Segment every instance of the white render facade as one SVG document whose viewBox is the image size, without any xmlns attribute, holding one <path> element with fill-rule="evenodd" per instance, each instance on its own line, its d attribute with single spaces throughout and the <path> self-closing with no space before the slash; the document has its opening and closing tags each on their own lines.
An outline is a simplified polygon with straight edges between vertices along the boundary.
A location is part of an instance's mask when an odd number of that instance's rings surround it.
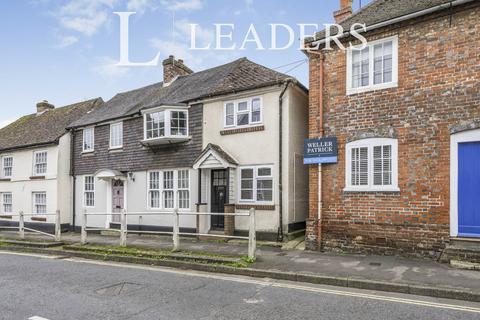
<svg viewBox="0 0 480 320">
<path fill-rule="evenodd" d="M 70 224 L 72 217 L 72 203 L 70 165 L 70 134 L 66 133 L 59 140 L 58 144 L 2 152 L 0 155 L 2 168 L 0 180 L 0 214 L 4 216 L 12 215 L 12 221 L 18 221 L 18 214 L 22 212 L 27 215 L 35 214 L 34 216 L 25 216 L 25 222 L 46 222 L 52 225 L 55 221 L 55 216 L 50 216 L 60 210 L 61 224 Z M 5 168 L 5 162 L 12 165 L 10 170 Z"/>
<path fill-rule="evenodd" d="M 273 240 L 279 231 L 280 221 L 282 221 L 283 233 L 303 228 L 308 209 L 308 172 L 303 163 L 303 141 L 307 135 L 307 121 L 308 95 L 296 85 L 289 85 L 283 96 L 283 118 L 280 130 L 279 99 L 284 87 L 279 85 L 197 102 L 203 105 L 202 122 L 202 152 L 192 166 L 175 166 L 154 168 L 147 170 L 120 171 L 107 167 L 88 174 L 75 175 L 75 227 L 79 227 L 83 218 L 81 213 L 88 213 L 87 225 L 91 227 L 109 228 L 120 222 L 119 213 L 124 209 L 127 213 L 127 224 L 130 229 L 166 231 L 171 230 L 173 223 L 173 210 L 176 206 L 180 212 L 223 212 L 224 208 L 214 207 L 213 202 L 213 172 L 225 174 L 219 181 L 226 182 L 224 204 L 233 205 L 237 213 L 256 208 L 257 232 Z M 223 229 L 222 222 L 206 216 L 199 218 L 185 215 L 180 217 L 180 229 L 191 232 L 198 230 L 203 233 Z M 226 126 L 226 104 L 247 101 L 250 112 L 248 124 Z M 251 199 L 242 199 L 242 188 L 241 177 L 243 170 L 253 170 L 254 178 L 249 184 L 253 187 Z M 248 231 L 248 217 L 236 217 L 235 230 L 240 233 Z M 256 123 L 252 123 L 253 100 L 260 102 L 260 115 Z M 98 140 L 98 127 L 93 129 L 94 139 L 90 138 L 91 130 L 89 126 L 86 139 L 81 129 L 76 134 L 84 140 Z M 282 142 L 283 174 L 280 178 L 280 131 L 283 135 Z M 280 220 L 280 180 L 283 184 L 283 214 Z M 224 159 L 223 154 L 207 149 L 212 144 L 219 146 L 229 159 Z M 81 157 L 95 157 L 87 147 L 87 152 L 83 151 Z M 128 135 L 127 126 L 124 120 L 122 139 Z M 181 202 L 180 192 L 188 193 L 188 199 Z M 174 200 L 167 204 L 171 187 Z M 159 179 L 157 187 L 152 187 L 152 179 Z M 166 177 L 174 180 L 171 186 L 167 186 Z M 180 182 L 180 175 L 185 179 L 186 174 L 189 182 Z M 259 180 L 266 190 L 258 190 Z M 123 152 L 129 147 L 124 144 L 119 152 Z M 94 143 L 93 152 L 97 152 L 98 144 Z M 143 124 L 142 130 L 146 131 L 145 116 Z M 256 177 L 260 171 L 266 174 L 261 177 Z M 119 121 L 108 124 L 118 126 Z M 119 139 L 110 135 L 109 139 Z M 166 106 L 165 110 L 175 108 Z M 262 199 L 256 197 L 260 192 Z"/>
</svg>

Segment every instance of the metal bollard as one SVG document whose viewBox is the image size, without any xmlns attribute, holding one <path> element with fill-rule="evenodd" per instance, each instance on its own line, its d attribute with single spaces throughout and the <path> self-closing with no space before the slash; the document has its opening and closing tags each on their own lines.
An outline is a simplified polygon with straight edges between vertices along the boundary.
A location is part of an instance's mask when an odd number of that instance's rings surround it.
<svg viewBox="0 0 480 320">
<path fill-rule="evenodd" d="M 251 208 L 253 209 L 250 209 L 250 213 L 249 234 L 248 256 L 251 260 L 256 258 L 256 226 L 255 213 L 255 209 Z"/>
<path fill-rule="evenodd" d="M 127 223 L 126 210 L 122 210 L 121 215 L 121 221 L 120 240 L 120 246 L 122 247 L 126 247 L 127 245 Z"/>
<path fill-rule="evenodd" d="M 24 214 L 22 210 L 19 214 L 19 236 L 21 240 L 25 239 L 24 219 Z"/>
<path fill-rule="evenodd" d="M 60 211 L 58 210 L 56 211 L 55 220 L 55 241 L 61 241 L 61 224 Z"/>
<path fill-rule="evenodd" d="M 87 242 L 87 232 L 86 228 L 87 220 L 87 214 L 85 209 L 81 215 L 82 219 L 81 220 L 81 245 L 85 245 Z"/>
<path fill-rule="evenodd" d="M 180 247 L 179 228 L 179 218 L 178 209 L 175 209 L 173 215 L 174 215 L 173 228 L 173 251 L 179 251 Z"/>
</svg>

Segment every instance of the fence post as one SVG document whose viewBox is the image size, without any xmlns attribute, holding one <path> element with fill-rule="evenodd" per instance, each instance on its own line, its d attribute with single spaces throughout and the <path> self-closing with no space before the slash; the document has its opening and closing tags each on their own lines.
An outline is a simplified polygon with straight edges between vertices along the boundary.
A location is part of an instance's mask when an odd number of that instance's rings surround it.
<svg viewBox="0 0 480 320">
<path fill-rule="evenodd" d="M 255 209 L 253 208 L 251 210 L 250 208 L 250 213 L 249 234 L 248 256 L 251 260 L 256 258 L 256 226 L 255 213 Z"/>
<path fill-rule="evenodd" d="M 19 236 L 21 240 L 25 239 L 24 219 L 24 215 L 23 211 L 20 211 L 19 216 Z"/>
<path fill-rule="evenodd" d="M 61 241 L 61 228 L 60 211 L 58 210 L 56 211 L 55 220 L 55 241 Z"/>
<path fill-rule="evenodd" d="M 121 221 L 120 240 L 120 246 L 122 247 L 126 247 L 127 245 L 127 226 L 126 211 L 124 208 L 121 213 Z"/>
<path fill-rule="evenodd" d="M 81 244 L 84 245 L 87 243 L 87 232 L 86 228 L 87 222 L 87 214 L 86 209 L 84 209 L 81 215 L 82 219 L 81 220 Z"/>
<path fill-rule="evenodd" d="M 176 207 L 174 210 L 173 216 L 174 214 L 173 229 L 173 251 L 178 251 L 180 247 L 179 228 L 179 217 L 178 210 Z"/>
</svg>

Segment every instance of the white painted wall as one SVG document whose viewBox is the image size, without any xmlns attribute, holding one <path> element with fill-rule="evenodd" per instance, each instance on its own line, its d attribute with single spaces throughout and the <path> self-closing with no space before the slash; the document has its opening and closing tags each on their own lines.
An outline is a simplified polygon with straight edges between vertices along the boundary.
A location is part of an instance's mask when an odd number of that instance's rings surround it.
<svg viewBox="0 0 480 320">
<path fill-rule="evenodd" d="M 273 165 L 275 191 L 274 198 L 275 211 L 257 211 L 257 230 L 265 232 L 277 232 L 278 226 L 279 196 L 279 113 L 279 97 L 283 87 L 272 87 L 266 89 L 251 91 L 247 93 L 232 95 L 218 99 L 204 102 L 204 136 L 203 140 L 204 148 L 210 143 L 217 144 L 239 162 L 239 166 L 260 165 Z M 303 139 L 307 137 L 308 125 L 308 98 L 306 94 L 294 87 L 290 87 L 284 96 L 283 121 L 283 166 L 284 171 L 283 182 L 283 219 L 285 231 L 289 223 L 304 221 L 307 215 L 308 201 L 302 206 L 295 206 L 297 200 L 292 188 L 288 186 L 294 182 L 294 161 L 295 153 L 303 155 Z M 224 102 L 252 97 L 261 97 L 263 102 L 263 119 L 264 131 L 235 134 L 222 136 L 220 132 L 224 129 Z M 201 187 L 208 191 L 204 200 L 210 203 L 209 172 L 203 174 L 203 180 L 207 180 Z M 248 230 L 248 219 L 242 218 L 236 218 L 236 229 L 241 230 Z M 308 186 L 308 174 L 306 167 L 300 167 L 296 166 L 295 170 L 306 170 L 299 177 L 306 180 L 302 186 Z M 235 195 L 238 200 L 238 186 L 235 182 Z M 240 170 L 236 170 L 237 175 Z M 235 180 L 239 179 L 235 175 Z"/>
<path fill-rule="evenodd" d="M 160 226 L 165 227 L 173 227 L 172 210 L 167 210 L 149 209 L 148 203 L 147 171 L 133 172 L 133 179 L 128 179 L 125 182 L 126 208 L 127 212 L 136 214 L 129 217 L 127 223 L 131 225 Z M 96 215 L 88 216 L 88 227 L 106 227 L 109 221 L 111 221 L 112 203 L 111 182 L 96 179 L 95 184 L 95 208 L 84 208 L 84 176 L 77 176 L 76 183 L 76 227 L 80 226 L 82 219 L 81 215 L 85 209 L 87 213 L 104 214 L 107 215 Z M 196 171 L 190 169 L 190 204 L 191 208 L 187 210 L 182 210 L 185 212 L 195 212 L 197 200 L 198 195 L 197 190 L 198 179 Z M 180 216 L 180 228 L 196 228 L 196 218 L 193 216 Z"/>
<path fill-rule="evenodd" d="M 11 181 L 4 181 L 0 182 L 0 193 L 7 192 L 11 192 L 13 199 L 13 213 L 18 214 L 21 210 L 26 214 L 33 213 L 33 198 L 32 194 L 35 192 L 46 192 L 47 200 L 47 213 L 52 214 L 60 210 L 62 223 L 70 223 L 72 215 L 71 212 L 71 185 L 69 173 L 70 169 L 70 134 L 66 134 L 60 138 L 59 144 L 41 148 L 24 149 L 0 154 L 0 157 L 7 156 L 13 156 L 13 169 Z M 38 180 L 30 179 L 33 174 L 33 167 L 34 153 L 40 151 L 47 151 L 47 172 L 44 180 Z M 47 223 L 54 223 L 55 216 L 47 216 Z M 31 221 L 30 217 L 26 217 L 24 221 Z M 4 208 L 0 208 L 1 214 Z"/>
</svg>

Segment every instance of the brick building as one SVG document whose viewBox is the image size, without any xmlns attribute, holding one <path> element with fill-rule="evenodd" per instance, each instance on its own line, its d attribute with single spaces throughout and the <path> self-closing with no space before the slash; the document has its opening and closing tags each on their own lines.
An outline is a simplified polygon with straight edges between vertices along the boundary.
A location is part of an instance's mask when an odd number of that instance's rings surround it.
<svg viewBox="0 0 480 320">
<path fill-rule="evenodd" d="M 345 33 L 340 40 L 348 49 L 342 50 L 333 44 L 332 50 L 324 50 L 325 33 L 321 32 L 307 42 L 312 46 L 319 44 L 319 50 L 309 50 L 310 66 L 310 87 L 309 124 L 310 138 L 338 137 L 338 164 L 310 165 L 310 207 L 307 225 L 307 246 L 311 249 L 319 249 L 408 254 L 436 256 L 453 238 L 471 239 L 480 235 L 480 1 L 415 0 L 376 0 L 352 15 L 351 0 L 341 0 L 341 10 L 334 13 L 338 23 L 348 30 L 353 23 L 365 23 L 368 29 L 363 35 L 368 41 L 368 46 L 362 50 L 350 50 L 347 44 L 357 45 L 361 42 Z"/>
</svg>

